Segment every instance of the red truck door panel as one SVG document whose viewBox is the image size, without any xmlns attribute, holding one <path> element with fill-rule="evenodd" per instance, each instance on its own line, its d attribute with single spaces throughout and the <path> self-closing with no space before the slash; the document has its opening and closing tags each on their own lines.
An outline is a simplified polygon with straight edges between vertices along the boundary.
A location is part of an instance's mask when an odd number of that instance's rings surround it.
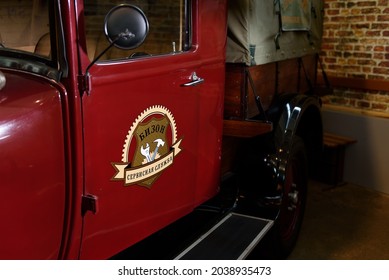
<svg viewBox="0 0 389 280">
<path fill-rule="evenodd" d="M 223 52 L 224 42 L 209 43 L 215 53 L 219 47 L 220 53 L 203 55 L 206 49 L 185 47 L 185 38 L 165 38 L 166 42 L 158 44 L 158 50 L 153 42 L 161 31 L 152 32 L 161 24 L 153 13 L 157 13 L 170 6 L 171 18 L 178 17 L 176 22 L 166 23 L 172 25 L 185 22 L 183 1 L 165 1 L 144 11 L 150 22 L 150 33 L 144 44 L 142 52 L 138 50 L 126 52 L 114 48 L 107 52 L 97 64 L 90 67 L 90 92 L 83 95 L 83 104 L 85 159 L 85 194 L 96 196 L 98 208 L 96 213 L 87 212 L 84 218 L 84 232 L 81 258 L 105 258 L 140 240 L 189 212 L 198 204 L 209 198 L 217 192 L 221 137 L 224 73 Z M 88 19 L 88 3 L 86 3 L 86 31 L 88 35 L 89 22 L 97 19 Z M 84 65 L 88 65 L 88 55 L 81 49 L 81 56 Z M 208 4 L 216 11 L 223 9 L 222 4 Z M 128 58 L 135 52 L 142 57 Z M 185 29 L 185 23 L 178 27 L 179 31 Z M 224 24 L 224 17 L 220 17 L 220 24 Z M 96 51 L 100 47 L 87 47 Z M 198 38 L 193 37 L 193 43 L 197 43 Z M 194 17 L 193 26 L 198 21 Z M 107 13 L 109 9 L 101 13 Z"/>
</svg>

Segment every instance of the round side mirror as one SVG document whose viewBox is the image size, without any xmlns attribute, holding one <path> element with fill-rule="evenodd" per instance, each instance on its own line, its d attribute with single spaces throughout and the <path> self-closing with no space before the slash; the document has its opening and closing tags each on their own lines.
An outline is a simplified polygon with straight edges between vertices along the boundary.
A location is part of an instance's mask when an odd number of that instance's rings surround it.
<svg viewBox="0 0 389 280">
<path fill-rule="evenodd" d="M 149 24 L 147 19 L 145 15 L 142 10 L 135 6 L 127 4 L 123 4 L 115 7 L 110 10 L 106 16 L 104 26 L 105 34 L 110 42 L 112 44 L 119 48 L 127 50 L 133 49 L 139 46 L 143 43 L 147 36 L 149 29 Z"/>
</svg>

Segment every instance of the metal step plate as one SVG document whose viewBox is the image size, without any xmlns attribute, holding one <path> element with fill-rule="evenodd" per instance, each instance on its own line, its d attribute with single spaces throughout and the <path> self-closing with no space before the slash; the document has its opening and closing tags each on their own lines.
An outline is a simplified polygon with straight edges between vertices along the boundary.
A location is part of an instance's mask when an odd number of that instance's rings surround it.
<svg viewBox="0 0 389 280">
<path fill-rule="evenodd" d="M 216 225 L 203 235 L 174 259 L 193 260 L 224 260 L 245 259 L 273 225 L 273 221 L 235 213 L 230 213 Z"/>
</svg>

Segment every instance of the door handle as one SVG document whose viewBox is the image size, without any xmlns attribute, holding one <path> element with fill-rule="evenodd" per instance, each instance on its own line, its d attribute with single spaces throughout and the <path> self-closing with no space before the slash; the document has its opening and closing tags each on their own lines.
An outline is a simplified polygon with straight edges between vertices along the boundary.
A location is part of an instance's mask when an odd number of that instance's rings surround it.
<svg viewBox="0 0 389 280">
<path fill-rule="evenodd" d="M 205 81 L 204 79 L 198 76 L 196 72 L 192 72 L 194 73 L 191 76 L 191 81 L 187 83 L 182 84 L 181 86 L 186 87 L 195 86 L 201 84 Z"/>
</svg>

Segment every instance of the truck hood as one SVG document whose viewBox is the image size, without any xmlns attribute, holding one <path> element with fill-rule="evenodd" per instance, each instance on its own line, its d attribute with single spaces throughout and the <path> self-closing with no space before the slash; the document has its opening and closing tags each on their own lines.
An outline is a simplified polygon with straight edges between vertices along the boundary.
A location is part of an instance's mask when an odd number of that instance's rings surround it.
<svg viewBox="0 0 389 280">
<path fill-rule="evenodd" d="M 52 81 L 37 75 L 18 71 L 0 69 L 3 74 L 0 74 L 2 87 L 0 91 L 0 199 L 1 210 L 0 217 L 2 228 L 0 235 L 0 259 L 47 259 L 58 258 L 62 235 L 64 216 L 66 181 L 64 139 L 63 112 L 60 92 L 54 85 Z"/>
</svg>

